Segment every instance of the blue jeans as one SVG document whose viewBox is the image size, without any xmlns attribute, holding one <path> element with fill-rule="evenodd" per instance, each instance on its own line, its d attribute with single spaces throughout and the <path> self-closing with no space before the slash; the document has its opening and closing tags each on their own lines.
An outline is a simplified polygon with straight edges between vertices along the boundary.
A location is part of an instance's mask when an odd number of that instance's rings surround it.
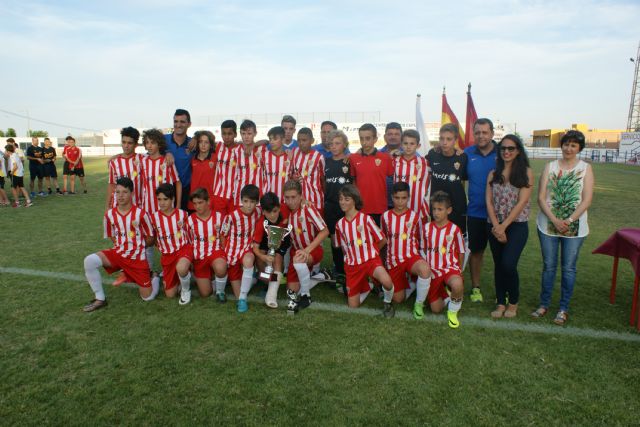
<svg viewBox="0 0 640 427">
<path fill-rule="evenodd" d="M 545 308 L 549 307 L 553 290 L 557 268 L 558 258 L 558 247 L 561 246 L 561 295 L 559 308 L 564 311 L 568 311 L 569 303 L 572 296 L 576 277 L 576 266 L 577 260 L 580 250 L 585 238 L 570 238 L 546 235 L 538 230 L 538 234 L 540 242 L 543 261 L 542 281 L 540 299 L 540 306 Z"/>
<path fill-rule="evenodd" d="M 520 256 L 526 245 L 528 238 L 528 222 L 514 222 L 507 227 L 505 231 L 507 238 L 507 243 L 500 243 L 491 232 L 492 227 L 491 223 L 487 223 L 488 238 L 494 262 L 494 278 L 497 304 L 501 305 L 505 305 L 507 296 L 510 304 L 518 304 L 519 300 L 519 276 L 517 268 Z"/>
</svg>

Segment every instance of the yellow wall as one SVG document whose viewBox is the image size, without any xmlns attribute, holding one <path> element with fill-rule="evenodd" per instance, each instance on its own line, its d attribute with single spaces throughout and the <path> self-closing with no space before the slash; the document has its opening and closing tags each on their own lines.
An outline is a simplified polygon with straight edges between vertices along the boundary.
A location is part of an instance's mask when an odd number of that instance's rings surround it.
<svg viewBox="0 0 640 427">
<path fill-rule="evenodd" d="M 562 136 L 569 130 L 577 130 L 581 132 L 585 135 L 586 145 L 590 147 L 596 147 L 617 148 L 619 144 L 622 132 L 626 130 L 616 129 L 589 129 L 588 125 L 583 123 L 571 124 L 571 129 L 546 129 L 533 131 L 533 147 L 542 147 L 559 148 Z"/>
</svg>

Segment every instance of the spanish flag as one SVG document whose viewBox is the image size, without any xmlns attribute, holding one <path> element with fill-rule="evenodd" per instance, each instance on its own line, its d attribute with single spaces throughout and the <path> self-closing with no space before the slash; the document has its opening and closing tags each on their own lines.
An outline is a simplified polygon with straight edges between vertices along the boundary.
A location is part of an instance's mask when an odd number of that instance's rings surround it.
<svg viewBox="0 0 640 427">
<path fill-rule="evenodd" d="M 443 88 L 442 101 L 442 109 L 441 126 L 448 123 L 452 123 L 458 127 L 459 131 L 459 136 L 456 145 L 459 149 L 464 149 L 464 131 L 461 127 L 457 118 L 451 109 L 449 105 L 446 97 L 445 88 Z"/>
<path fill-rule="evenodd" d="M 465 147 L 475 145 L 475 142 L 473 134 L 473 126 L 475 122 L 478 118 L 471 95 L 471 83 L 468 84 L 467 99 L 466 121 L 465 132 L 465 136 L 464 141 Z"/>
</svg>

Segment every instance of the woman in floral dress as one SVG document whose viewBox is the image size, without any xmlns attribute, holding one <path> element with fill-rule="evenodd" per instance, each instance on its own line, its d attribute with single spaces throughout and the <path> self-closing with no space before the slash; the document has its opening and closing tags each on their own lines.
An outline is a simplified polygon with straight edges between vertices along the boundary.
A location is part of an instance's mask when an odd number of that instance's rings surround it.
<svg viewBox="0 0 640 427">
<path fill-rule="evenodd" d="M 540 179 L 538 199 L 540 210 L 537 220 L 537 225 L 543 260 L 543 268 L 539 308 L 532 313 L 533 318 L 540 318 L 545 316 L 549 308 L 554 285 L 558 260 L 558 247 L 561 251 L 561 295 L 558 312 L 553 320 L 555 324 L 564 325 L 568 318 L 568 309 L 576 278 L 576 264 L 580 249 L 589 231 L 587 220 L 587 210 L 592 201 L 594 178 L 591 166 L 577 157 L 585 146 L 585 137 L 580 131 L 571 130 L 564 135 L 561 140 L 562 158 L 551 162 L 547 165 Z"/>
</svg>

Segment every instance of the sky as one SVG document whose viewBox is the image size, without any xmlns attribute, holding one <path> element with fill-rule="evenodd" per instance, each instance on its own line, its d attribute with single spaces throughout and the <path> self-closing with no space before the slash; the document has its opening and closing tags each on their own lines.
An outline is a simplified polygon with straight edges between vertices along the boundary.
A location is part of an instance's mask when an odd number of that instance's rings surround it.
<svg viewBox="0 0 640 427">
<path fill-rule="evenodd" d="M 65 1 L 0 0 L 2 63 L 0 70 L 0 129 L 15 128 L 20 135 L 26 133 L 28 117 L 31 129 L 44 129 L 54 137 L 125 126 L 170 127 L 175 108 L 189 109 L 194 125 L 206 125 L 207 117 L 257 113 L 379 111 L 381 121 L 414 122 L 416 93 L 422 94 L 422 109 L 425 122 L 440 121 L 442 88 L 446 86 L 449 103 L 461 122 L 465 117 L 467 85 L 470 81 L 477 114 L 516 126 L 526 139 L 534 129 L 570 127 L 571 123 L 587 123 L 591 128 L 614 129 L 626 127 L 634 70 L 630 57 L 636 57 L 640 35 L 637 30 L 640 19 L 640 2 L 634 1 L 394 1 L 283 1 L 117 0 L 101 2 Z M 49 125 L 36 119 L 63 125 Z"/>
</svg>

